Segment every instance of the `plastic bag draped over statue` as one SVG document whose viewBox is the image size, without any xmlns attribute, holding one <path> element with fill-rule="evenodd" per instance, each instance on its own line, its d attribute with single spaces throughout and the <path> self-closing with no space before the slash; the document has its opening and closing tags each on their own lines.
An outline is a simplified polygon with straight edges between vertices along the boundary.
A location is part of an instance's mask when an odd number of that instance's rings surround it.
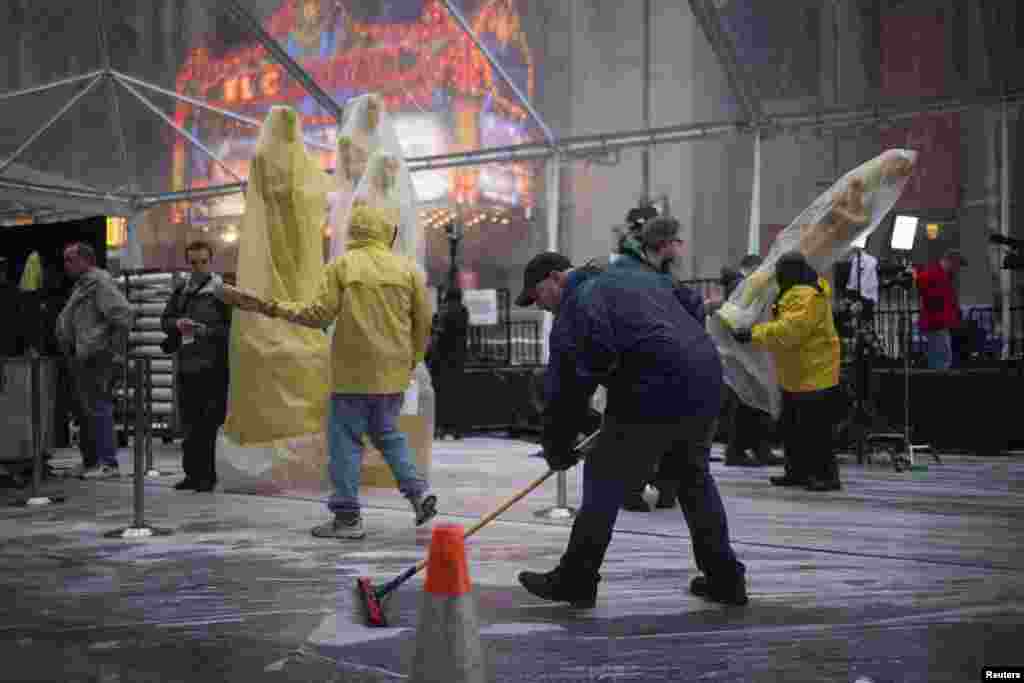
<svg viewBox="0 0 1024 683">
<path fill-rule="evenodd" d="M 779 291 L 774 275 L 776 261 L 783 253 L 795 250 L 801 252 L 816 271 L 823 276 L 839 260 L 846 256 L 854 242 L 873 231 L 898 200 L 914 167 L 917 152 L 899 149 L 891 149 L 845 174 L 820 196 L 777 236 L 765 260 L 757 270 L 742 281 L 715 315 L 708 317 L 707 327 L 719 350 L 725 371 L 725 380 L 745 403 L 778 418 L 781 412 L 781 397 L 771 353 L 735 341 L 730 331 L 744 329 L 771 318 L 771 310 Z"/>
<path fill-rule="evenodd" d="M 238 309 L 233 316 L 230 341 L 230 382 L 228 414 L 218 458 L 218 474 L 227 489 L 240 478 L 268 476 L 268 469 L 296 466 L 293 444 L 282 443 L 282 439 L 321 440 L 327 395 L 328 342 L 325 333 Z M 289 107 L 273 107 L 262 126 L 251 165 L 245 212 L 241 222 L 237 273 L 238 285 L 264 298 L 303 300 L 313 297 L 323 268 L 323 231 L 327 210 L 328 178 L 305 149 L 299 116 Z"/>
<path fill-rule="evenodd" d="M 344 252 L 348 234 L 348 226 L 353 203 L 362 202 L 385 212 L 397 228 L 394 250 L 413 259 L 422 267 L 425 261 L 425 243 L 417 222 L 415 210 L 415 195 L 409 170 L 403 156 L 393 121 L 377 95 L 372 93 L 351 99 L 345 106 L 342 126 L 338 136 L 337 186 L 331 197 L 330 229 L 331 233 L 330 255 L 331 261 Z"/>
</svg>

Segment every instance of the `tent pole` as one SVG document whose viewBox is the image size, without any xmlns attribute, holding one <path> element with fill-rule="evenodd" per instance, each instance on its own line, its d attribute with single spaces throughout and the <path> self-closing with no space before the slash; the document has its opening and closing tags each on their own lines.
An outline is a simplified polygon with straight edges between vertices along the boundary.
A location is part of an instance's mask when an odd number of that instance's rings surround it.
<svg viewBox="0 0 1024 683">
<path fill-rule="evenodd" d="M 547 196 L 546 247 L 548 251 L 558 251 L 559 243 L 560 193 L 560 158 L 558 154 L 548 157 L 546 164 L 546 192 Z M 551 313 L 545 312 L 543 316 L 541 345 L 542 363 L 547 364 L 550 352 L 549 343 L 549 337 L 553 322 L 553 317 Z"/>
<path fill-rule="evenodd" d="M 278 42 L 265 31 L 259 21 L 237 0 L 221 0 L 234 14 L 236 19 L 255 36 L 271 56 L 284 67 L 290 76 L 300 83 L 303 87 L 335 120 L 340 127 L 342 120 L 342 108 L 316 82 L 281 46 Z"/>
<path fill-rule="evenodd" d="M 762 137 L 761 130 L 756 130 L 754 138 L 754 155 L 752 189 L 747 254 L 755 254 L 760 255 L 761 251 L 760 219 L 761 197 L 761 147 Z"/>
<path fill-rule="evenodd" d="M 210 104 L 199 99 L 190 97 L 114 70 L 113 75 L 123 82 L 128 82 L 206 110 L 214 112 L 228 118 L 259 129 L 263 124 L 259 121 Z M 304 142 L 309 146 L 332 152 L 336 149 L 329 145 L 305 137 Z"/>
<path fill-rule="evenodd" d="M 104 76 L 101 74 L 95 77 L 89 84 L 74 96 L 50 119 L 38 129 L 0 165 L 0 175 L 16 160 L 20 157 L 22 153 L 44 133 L 49 129 L 83 97 L 91 91 Z"/>
<path fill-rule="evenodd" d="M 102 75 L 105 70 L 99 69 L 81 75 L 59 80 L 46 84 L 31 87 L 19 90 L 0 93 L 0 100 L 10 99 L 29 94 L 37 93 L 86 80 Z"/>
<path fill-rule="evenodd" d="M 448 11 L 485 57 L 490 64 L 506 83 L 542 130 L 549 145 L 554 145 L 556 141 L 552 131 L 516 85 L 490 51 L 474 32 L 462 14 L 451 0 L 441 0 Z"/>
<path fill-rule="evenodd" d="M 1001 138 L 1000 155 L 1001 159 L 1000 194 L 1000 230 L 1004 237 L 1010 237 L 1010 214 L 1009 201 L 1010 197 L 1009 148 L 1009 115 L 1007 103 L 1004 99 L 1001 110 Z M 1014 331 L 1012 325 L 1012 314 L 1011 310 L 1013 294 L 1012 281 L 1012 271 L 1004 268 L 1000 273 L 1000 285 L 1002 300 L 1002 335 L 1003 345 L 1001 354 L 1003 359 L 1009 358 L 1011 353 L 1011 341 Z"/>
<path fill-rule="evenodd" d="M 242 182 L 243 179 L 237 175 L 234 171 L 200 141 L 192 135 L 180 127 L 163 112 L 129 84 L 118 79 L 119 83 L 137 98 L 149 109 L 165 122 L 165 123 L 187 139 L 194 145 L 200 149 L 238 181 Z"/>
</svg>

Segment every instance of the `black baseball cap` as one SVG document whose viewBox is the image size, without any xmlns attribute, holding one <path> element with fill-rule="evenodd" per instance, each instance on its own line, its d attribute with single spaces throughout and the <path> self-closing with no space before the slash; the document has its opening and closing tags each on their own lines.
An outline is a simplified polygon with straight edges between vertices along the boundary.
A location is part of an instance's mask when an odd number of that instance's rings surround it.
<svg viewBox="0 0 1024 683">
<path fill-rule="evenodd" d="M 572 268 L 571 262 L 562 254 L 555 252 L 542 252 L 531 259 L 526 266 L 524 272 L 524 283 L 522 291 L 515 301 L 516 305 L 522 307 L 532 306 L 535 302 L 534 291 L 536 286 L 553 272 L 567 271 Z"/>
<path fill-rule="evenodd" d="M 632 229 L 637 230 L 643 226 L 647 222 L 659 216 L 657 209 L 652 206 L 642 206 L 631 209 L 627 214 L 626 222 Z"/>
</svg>

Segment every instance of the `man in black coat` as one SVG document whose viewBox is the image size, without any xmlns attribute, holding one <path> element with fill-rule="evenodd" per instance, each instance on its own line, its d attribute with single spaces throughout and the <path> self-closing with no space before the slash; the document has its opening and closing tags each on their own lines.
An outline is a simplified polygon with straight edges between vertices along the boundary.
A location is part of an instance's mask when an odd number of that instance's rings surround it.
<svg viewBox="0 0 1024 683">
<path fill-rule="evenodd" d="M 782 464 L 782 459 L 776 457 L 772 451 L 770 439 L 773 428 L 770 415 L 748 405 L 738 398 L 730 387 L 727 391 L 727 410 L 729 429 L 729 442 L 725 453 L 724 464 L 728 466 L 751 467 Z M 741 260 L 738 270 L 722 268 L 722 285 L 725 290 L 726 301 L 745 278 L 755 271 L 762 263 L 761 257 L 755 254 L 749 254 Z"/>
<path fill-rule="evenodd" d="M 177 490 L 212 491 L 216 484 L 215 456 L 217 432 L 226 418 L 228 379 L 228 338 L 230 327 L 230 308 L 213 295 L 220 282 L 220 277 L 210 272 L 213 250 L 207 242 L 197 241 L 186 246 L 186 257 L 192 272 L 188 280 L 176 288 L 166 306 L 161 319 L 161 326 L 168 336 L 163 345 L 164 352 L 177 352 L 177 399 L 184 433 L 182 462 L 185 478 L 174 486 Z"/>
<path fill-rule="evenodd" d="M 436 432 L 439 437 L 449 434 L 460 440 L 463 434 L 458 402 L 459 380 L 463 373 L 467 357 L 467 344 L 469 329 L 469 313 L 464 303 L 461 288 L 452 288 L 447 290 L 434 322 L 436 334 L 430 353 L 430 366 L 436 399 L 437 413 L 436 417 L 437 425 Z"/>
</svg>

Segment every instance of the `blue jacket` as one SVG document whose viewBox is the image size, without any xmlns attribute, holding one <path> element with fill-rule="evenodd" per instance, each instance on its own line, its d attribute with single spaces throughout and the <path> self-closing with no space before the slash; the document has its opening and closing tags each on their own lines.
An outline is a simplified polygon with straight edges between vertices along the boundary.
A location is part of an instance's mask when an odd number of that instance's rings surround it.
<svg viewBox="0 0 1024 683">
<path fill-rule="evenodd" d="M 571 272 L 550 336 L 550 356 L 546 379 L 546 400 L 545 439 L 562 448 L 570 446 L 595 388 L 601 383 L 609 390 L 606 415 L 622 422 L 649 424 L 671 423 L 684 416 L 716 416 L 720 410 L 723 378 L 721 362 L 714 344 L 696 318 L 682 304 L 690 297 L 680 296 L 669 276 L 658 272 L 629 255 L 616 261 L 603 272 L 586 269 Z"/>
</svg>

